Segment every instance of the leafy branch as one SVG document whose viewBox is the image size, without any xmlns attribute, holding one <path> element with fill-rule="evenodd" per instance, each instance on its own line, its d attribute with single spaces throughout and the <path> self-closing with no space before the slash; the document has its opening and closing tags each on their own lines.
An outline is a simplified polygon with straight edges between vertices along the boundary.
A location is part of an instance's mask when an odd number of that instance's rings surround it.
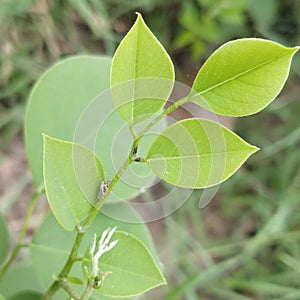
<svg viewBox="0 0 300 300">
<path fill-rule="evenodd" d="M 54 217 L 65 231 L 72 231 L 76 227 L 76 236 L 67 259 L 55 280 L 44 295 L 44 299 L 49 299 L 62 287 L 73 299 L 81 298 L 68 282 L 72 266 L 77 262 L 84 263 L 93 261 L 90 256 L 79 257 L 81 243 L 86 245 L 84 238 L 95 232 L 93 226 L 105 201 L 114 196 L 112 192 L 118 189 L 122 177 L 128 168 L 136 162 L 145 163 L 159 178 L 173 185 L 188 188 L 204 188 L 221 183 L 235 173 L 239 168 L 258 148 L 249 144 L 234 133 L 216 122 L 194 118 L 179 121 L 166 128 L 146 147 L 147 153 L 144 158 L 137 156 L 140 149 L 145 147 L 144 140 L 155 125 L 172 111 L 190 101 L 221 115 L 244 116 L 256 113 L 269 104 L 280 92 L 286 80 L 289 71 L 291 60 L 298 48 L 287 48 L 273 42 L 260 39 L 241 39 L 227 43 L 214 52 L 200 70 L 194 81 L 191 93 L 161 112 L 173 89 L 175 80 L 174 67 L 168 54 L 146 25 L 139 13 L 137 20 L 118 48 L 111 64 L 110 77 L 111 93 L 115 110 L 128 125 L 131 136 L 124 145 L 120 145 L 121 156 L 130 149 L 129 153 L 118 171 L 114 172 L 113 163 L 101 152 L 103 163 L 97 155 L 83 146 L 44 135 L 43 144 L 44 154 L 43 165 L 44 173 L 41 177 L 41 167 L 36 161 L 36 153 L 29 147 L 40 143 L 28 133 L 36 126 L 32 119 L 40 104 L 43 84 L 48 88 L 47 79 L 53 82 L 53 86 L 56 90 L 59 83 L 57 78 L 64 78 L 63 64 L 56 67 L 44 77 L 32 94 L 27 120 L 27 142 L 29 149 L 29 160 L 33 167 L 36 182 L 44 180 L 47 197 Z M 102 295 L 120 297 L 136 295 L 166 282 L 149 252 L 139 239 L 121 232 L 115 232 L 113 238 L 118 240 L 118 244 L 99 259 L 101 266 L 101 272 L 113 272 L 101 284 L 97 291 Z M 97 74 L 99 66 L 110 66 L 110 62 L 84 57 L 67 61 L 65 66 L 75 74 L 83 68 L 93 74 Z M 61 136 L 61 128 L 54 129 L 51 114 L 44 117 L 47 121 L 44 130 L 48 134 Z M 88 277 L 81 299 L 87 299 L 95 287 L 92 280 Z M 109 176 L 114 177 L 103 193 L 98 198 L 99 182 L 106 182 Z M 73 91 L 77 85 L 70 81 L 70 89 L 80 105 L 85 96 Z M 89 95 L 92 100 L 99 92 L 98 81 L 91 76 L 95 86 L 94 93 Z M 133 252 L 144 263 L 137 266 L 131 261 Z M 148 122 L 140 132 L 136 134 L 136 125 Z M 146 279 L 137 286 L 136 281 L 147 271 Z M 122 285 L 118 284 L 119 278 L 125 271 L 127 275 Z M 129 199 L 134 196 L 123 193 L 120 198 Z M 74 132 L 64 132 L 64 136 L 74 136 Z M 112 138 L 106 147 L 111 150 Z M 107 138 L 102 136 L 102 147 Z M 79 76 L 78 83 L 84 80 Z M 120 129 L 123 123 L 118 123 Z"/>
</svg>

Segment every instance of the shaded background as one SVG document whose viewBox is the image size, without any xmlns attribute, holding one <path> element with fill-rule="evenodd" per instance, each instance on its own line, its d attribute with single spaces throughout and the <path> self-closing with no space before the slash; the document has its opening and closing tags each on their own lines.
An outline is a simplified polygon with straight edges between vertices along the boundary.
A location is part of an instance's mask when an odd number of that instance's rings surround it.
<svg viewBox="0 0 300 300">
<path fill-rule="evenodd" d="M 238 119 L 228 124 L 246 140 L 262 149 L 259 153 L 250 158 L 240 171 L 221 186 L 215 199 L 204 209 L 198 209 L 198 202 L 202 191 L 196 191 L 183 207 L 161 222 L 149 223 L 161 258 L 169 285 L 141 297 L 141 299 L 291 299 L 300 299 L 300 216 L 298 212 L 300 205 L 300 98 L 300 54 L 295 57 L 287 84 L 278 99 L 258 115 Z M 113 55 L 114 51 L 136 18 L 135 11 L 141 12 L 148 25 L 169 53 L 175 65 L 177 80 L 190 85 L 202 63 L 221 44 L 232 39 L 244 37 L 261 37 L 274 40 L 288 46 L 300 45 L 300 0 L 187 0 L 183 1 L 167 0 L 142 0 L 138 1 L 104 0 L 0 0 L 0 209 L 5 216 L 13 235 L 17 234 L 32 190 L 24 152 L 22 129 L 26 103 L 31 87 L 44 70 L 59 59 L 70 55 L 86 53 Z M 34 231 L 48 208 L 45 201 L 41 201 L 30 226 L 30 232 Z"/>
</svg>

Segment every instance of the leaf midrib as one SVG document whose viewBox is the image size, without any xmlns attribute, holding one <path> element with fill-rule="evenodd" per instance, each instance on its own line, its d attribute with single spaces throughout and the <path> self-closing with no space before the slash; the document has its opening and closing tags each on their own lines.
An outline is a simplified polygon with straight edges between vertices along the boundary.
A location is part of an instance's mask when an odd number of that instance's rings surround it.
<svg viewBox="0 0 300 300">
<path fill-rule="evenodd" d="M 65 185 L 62 181 L 61 179 L 59 181 L 59 183 L 62 185 L 60 186 L 65 188 L 60 188 L 60 190 L 62 190 L 67 200 L 66 202 L 68 207 L 70 208 L 71 213 L 73 217 L 77 224 L 78 221 L 76 215 L 76 210 L 75 212 L 70 202 L 72 200 L 69 196 L 66 190 Z M 59 171 L 59 167 L 56 163 L 56 160 L 53 159 L 53 155 L 52 152 L 51 147 L 47 150 L 49 151 L 51 155 L 49 155 L 53 163 L 53 165 L 58 175 L 59 175 L 60 172 L 57 171 Z M 58 176 L 57 178 L 62 178 L 60 177 L 62 176 Z M 45 185 L 47 185 L 47 181 L 46 180 Z M 49 199 L 48 199 L 49 201 L 51 200 Z M 63 221 L 62 223 L 64 223 Z"/>
<path fill-rule="evenodd" d="M 150 158 L 146 159 L 149 161 L 152 160 L 167 160 L 178 159 L 195 158 L 200 157 L 211 156 L 224 154 L 239 153 L 237 152 L 241 153 L 244 152 L 248 153 L 252 153 L 255 151 L 245 150 L 237 150 L 233 151 L 219 152 L 210 153 L 191 155 L 182 156 L 164 157 Z"/>
<path fill-rule="evenodd" d="M 148 279 L 155 283 L 160 283 L 160 281 L 156 280 L 155 279 L 155 278 L 147 276 L 143 273 L 138 273 L 125 269 L 121 268 L 117 266 L 105 263 L 104 263 L 100 261 L 100 265 L 107 266 L 105 267 L 113 269 L 127 273 L 133 275 L 133 276 L 142 277 L 146 279 Z"/>
<path fill-rule="evenodd" d="M 281 58 L 290 54 L 290 52 L 289 52 L 268 60 L 267 61 L 256 66 L 238 74 L 227 79 L 204 90 L 197 93 L 193 95 L 191 95 L 191 99 L 202 95 L 214 89 L 226 84 L 231 81 L 232 81 L 249 73 L 266 65 Z M 292 49 L 294 48 L 289 48 Z"/>
<path fill-rule="evenodd" d="M 135 99 L 136 91 L 136 79 L 137 69 L 138 61 L 137 63 L 138 58 L 136 57 L 138 57 L 137 53 L 139 41 L 140 27 L 140 22 L 141 22 L 138 17 L 137 24 L 137 35 L 136 39 L 135 56 L 134 66 L 133 83 L 134 87 L 133 88 L 133 99 Z M 131 101 L 132 105 L 131 106 L 131 119 L 130 121 L 133 125 L 134 117 L 134 105 L 135 101 Z"/>
</svg>

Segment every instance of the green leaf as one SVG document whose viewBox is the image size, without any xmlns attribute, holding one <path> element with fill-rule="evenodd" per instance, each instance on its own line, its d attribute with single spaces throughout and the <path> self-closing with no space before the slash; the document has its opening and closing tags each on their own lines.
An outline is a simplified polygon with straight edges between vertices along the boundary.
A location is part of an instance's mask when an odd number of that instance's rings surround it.
<svg viewBox="0 0 300 300">
<path fill-rule="evenodd" d="M 2 278 L 0 282 L 0 290 L 3 296 L 7 299 L 13 298 L 14 297 L 25 292 L 40 293 L 42 292 L 42 288 L 36 275 L 33 269 L 31 264 L 27 262 L 19 263 L 11 266 Z M 23 298 L 18 298 L 21 299 Z"/>
<path fill-rule="evenodd" d="M 82 280 L 80 278 L 74 277 L 68 277 L 68 280 L 70 283 L 82 285 L 84 284 Z"/>
<path fill-rule="evenodd" d="M 201 119 L 185 119 L 170 126 L 160 135 L 157 138 L 151 147 L 147 157 L 147 161 L 151 169 L 161 178 L 167 182 L 177 186 L 188 188 L 203 188 L 215 185 L 222 182 L 232 175 L 243 163 L 249 156 L 258 150 L 258 148 L 247 143 L 235 134 L 221 125 L 212 121 Z"/>
<path fill-rule="evenodd" d="M 55 139 L 45 135 L 44 138 L 44 177 L 46 193 L 51 209 L 57 220 L 66 230 L 71 230 L 85 218 L 88 216 L 92 208 L 92 204 L 94 204 L 97 199 L 100 184 L 104 177 L 102 165 L 100 159 L 87 149 L 79 145 L 73 143 Z"/>
<path fill-rule="evenodd" d="M 138 14 L 136 22 L 119 45 L 114 56 L 111 71 L 111 84 L 114 104 L 119 113 L 125 121 L 134 124 L 150 117 L 162 108 L 170 94 L 173 86 L 175 77 L 173 64 L 166 51 L 146 25 L 141 15 Z"/>
<path fill-rule="evenodd" d="M 1 293 L 0 295 L 0 300 L 5 300 L 5 299 L 2 295 Z"/>
<path fill-rule="evenodd" d="M 0 265 L 4 262 L 8 252 L 9 248 L 9 235 L 7 227 L 4 219 L 2 215 L 0 213 L 0 235 L 1 239 L 0 246 Z"/>
<path fill-rule="evenodd" d="M 42 133 L 64 140 L 72 141 L 88 148 L 101 158 L 107 179 L 111 179 L 126 159 L 132 142 L 132 138 L 127 125 L 114 108 L 109 87 L 109 72 L 111 65 L 111 58 L 81 55 L 66 59 L 51 67 L 40 79 L 36 84 L 30 96 L 25 121 L 25 136 L 26 150 L 35 185 L 37 189 L 43 181 L 42 163 L 43 159 L 43 144 Z M 109 202 L 117 200 L 128 200 L 139 194 L 142 187 L 151 186 L 156 177 L 146 165 L 134 163 L 122 178 L 115 187 L 113 192 L 109 197 Z M 139 146 L 139 155 L 145 155 L 153 141 L 153 137 L 147 136 L 141 142 Z M 160 122 L 158 133 L 166 128 L 166 122 Z"/>
<path fill-rule="evenodd" d="M 44 293 L 53 281 L 53 274 L 58 274 L 64 265 L 68 257 L 77 231 L 67 232 L 60 227 L 50 212 L 34 234 L 30 247 L 30 253 L 34 269 L 43 287 Z M 151 236 L 147 227 L 135 211 L 126 205 L 114 204 L 116 205 L 108 205 L 106 211 L 107 215 L 126 215 L 135 223 L 122 222 L 108 217 L 100 212 L 95 219 L 86 233 L 84 237 L 78 253 L 79 257 L 83 257 L 86 249 L 91 243 L 94 233 L 99 234 L 109 227 L 117 226 L 117 230 L 128 232 L 139 238 L 147 247 L 155 257 L 157 257 Z M 70 272 L 69 276 L 78 278 L 85 282 L 82 272 L 80 264 L 75 264 Z M 73 284 L 71 286 L 81 294 L 83 292 L 84 286 Z M 93 298 L 102 300 L 105 297 L 94 293 Z M 54 295 L 53 299 L 58 300 L 63 299 L 61 296 Z M 51 264 L 45 262 L 51 261 Z"/>
<path fill-rule="evenodd" d="M 110 272 L 105 278 L 101 286 L 96 292 L 106 296 L 117 297 L 125 297 L 137 295 L 157 286 L 165 284 L 165 280 L 163 276 L 150 253 L 141 241 L 132 235 L 125 232 L 115 232 L 110 241 L 118 240 L 117 244 L 114 248 L 107 252 L 100 258 L 99 263 L 101 273 Z M 88 256 L 90 247 L 88 247 L 86 253 L 86 260 L 90 260 L 90 257 Z M 82 264 L 86 265 L 85 260 Z"/>
<path fill-rule="evenodd" d="M 42 294 L 34 292 L 25 291 L 21 293 L 16 295 L 14 297 L 7 299 L 10 300 L 40 300 L 42 298 Z"/>
<path fill-rule="evenodd" d="M 221 115 L 236 116 L 244 116 L 256 113 L 261 110 L 274 100 L 281 90 L 287 78 L 289 72 L 291 60 L 294 54 L 298 51 L 299 47 L 287 48 L 279 44 L 267 40 L 250 38 L 237 40 L 226 43 L 213 53 L 201 68 L 193 84 L 193 90 L 190 96 L 190 100 L 209 110 Z"/>
<path fill-rule="evenodd" d="M 80 118 L 84 110 L 89 106 L 93 99 L 103 91 L 109 88 L 109 72 L 111 64 L 111 59 L 107 57 L 82 55 L 63 60 L 47 70 L 35 85 L 30 95 L 25 118 L 25 139 L 26 151 L 35 186 L 38 187 L 43 183 L 43 141 L 42 134 L 46 134 L 52 136 L 65 140 L 72 141 Z M 102 117 L 100 111 L 97 120 Z M 106 136 L 100 136 L 105 140 Z M 101 104 L 105 107 L 107 103 Z M 112 101 L 108 97 L 108 102 Z"/>
</svg>

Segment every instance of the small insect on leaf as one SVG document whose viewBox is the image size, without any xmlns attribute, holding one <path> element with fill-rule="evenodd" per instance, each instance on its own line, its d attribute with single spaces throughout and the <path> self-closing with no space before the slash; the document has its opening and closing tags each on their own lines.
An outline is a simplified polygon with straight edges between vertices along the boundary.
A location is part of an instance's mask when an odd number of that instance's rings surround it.
<svg viewBox="0 0 300 300">
<path fill-rule="evenodd" d="M 132 155 L 136 155 L 137 153 L 138 148 L 136 145 L 133 149 Z"/>
<path fill-rule="evenodd" d="M 101 182 L 98 195 L 98 199 L 101 199 L 105 193 L 106 193 L 108 188 L 110 184 L 110 181 L 108 180 L 106 181 L 101 181 Z"/>
</svg>

